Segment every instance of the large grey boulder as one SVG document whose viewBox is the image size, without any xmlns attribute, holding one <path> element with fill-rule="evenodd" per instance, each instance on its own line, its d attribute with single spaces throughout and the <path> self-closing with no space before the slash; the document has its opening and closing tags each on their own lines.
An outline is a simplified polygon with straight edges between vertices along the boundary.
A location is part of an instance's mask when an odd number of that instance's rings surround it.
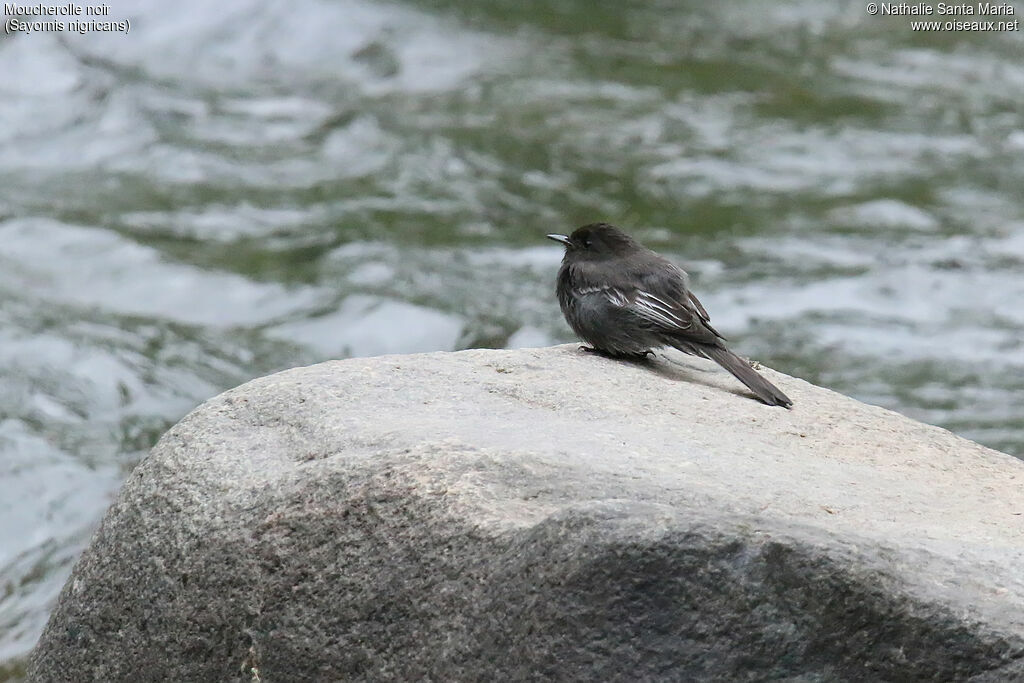
<svg viewBox="0 0 1024 683">
<path fill-rule="evenodd" d="M 774 372 L 765 371 L 797 403 L 792 411 L 758 404 L 735 380 L 708 362 L 675 354 L 639 364 L 586 355 L 573 346 L 513 351 L 472 351 L 332 362 L 264 377 L 210 400 L 172 428 L 132 474 L 67 584 L 32 659 L 30 675 L 40 681 L 624 680 L 1024 681 L 1024 463 L 937 429 Z"/>
</svg>

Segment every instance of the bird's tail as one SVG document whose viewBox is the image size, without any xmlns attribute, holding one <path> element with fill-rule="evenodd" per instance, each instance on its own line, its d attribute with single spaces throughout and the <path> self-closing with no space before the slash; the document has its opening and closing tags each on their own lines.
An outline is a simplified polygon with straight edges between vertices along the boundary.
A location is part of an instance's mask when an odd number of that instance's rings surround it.
<svg viewBox="0 0 1024 683">
<path fill-rule="evenodd" d="M 745 361 L 722 346 L 700 345 L 699 349 L 702 354 L 719 364 L 745 385 L 766 404 L 772 406 L 790 407 L 794 404 L 783 392 L 756 371 Z"/>
</svg>

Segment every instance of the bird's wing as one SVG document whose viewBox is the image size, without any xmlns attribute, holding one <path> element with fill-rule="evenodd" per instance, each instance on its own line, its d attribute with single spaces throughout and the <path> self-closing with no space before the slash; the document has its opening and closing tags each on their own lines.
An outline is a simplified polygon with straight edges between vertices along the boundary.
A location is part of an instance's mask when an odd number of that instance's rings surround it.
<svg viewBox="0 0 1024 683">
<path fill-rule="evenodd" d="M 699 317 L 699 313 L 690 307 L 680 305 L 675 301 L 664 298 L 643 290 L 636 290 L 632 297 L 632 306 L 637 314 L 661 327 L 673 330 L 691 330 L 698 321 L 694 320 Z"/>
<path fill-rule="evenodd" d="M 710 317 L 703 305 L 689 288 L 687 274 L 667 260 L 661 259 L 661 269 L 646 277 L 642 277 L 635 298 L 640 313 L 656 324 L 666 327 L 668 332 L 677 331 L 703 337 L 709 332 L 713 335 L 709 341 L 715 338 L 725 339 L 710 325 Z"/>
<path fill-rule="evenodd" d="M 697 297 L 691 291 L 687 290 L 688 297 L 693 306 L 695 306 L 700 315 L 701 319 L 706 323 L 710 323 L 710 317 L 709 315 Z"/>
<path fill-rule="evenodd" d="M 707 313 L 694 296 L 684 289 L 685 296 L 665 296 L 641 289 L 605 285 L 599 286 L 582 287 L 575 290 L 577 296 L 598 294 L 613 306 L 627 311 L 639 317 L 662 332 L 670 334 L 681 334 L 694 337 L 696 341 L 712 342 L 715 337 L 723 338 L 708 322 Z"/>
<path fill-rule="evenodd" d="M 595 285 L 593 286 L 587 286 L 577 287 L 572 290 L 572 294 L 576 297 L 581 297 L 594 294 L 599 294 L 615 306 L 619 307 L 623 307 L 629 304 L 630 300 L 622 288 L 616 287 L 609 285 Z"/>
<path fill-rule="evenodd" d="M 652 254 L 653 258 L 642 261 L 629 269 L 611 274 L 591 272 L 592 266 L 581 264 L 572 271 L 575 282 L 574 293 L 578 296 L 597 295 L 613 306 L 638 317 L 659 333 L 687 337 L 698 343 L 715 343 L 717 339 L 725 339 L 710 324 L 710 317 L 696 296 L 689 291 L 687 274 L 668 260 Z"/>
<path fill-rule="evenodd" d="M 710 323 L 708 314 L 697 298 L 687 288 L 684 295 L 670 298 L 642 290 L 636 290 L 633 299 L 633 311 L 645 319 L 653 323 L 664 332 L 671 334 L 679 334 L 704 343 L 714 343 L 716 339 L 725 339 Z"/>
</svg>

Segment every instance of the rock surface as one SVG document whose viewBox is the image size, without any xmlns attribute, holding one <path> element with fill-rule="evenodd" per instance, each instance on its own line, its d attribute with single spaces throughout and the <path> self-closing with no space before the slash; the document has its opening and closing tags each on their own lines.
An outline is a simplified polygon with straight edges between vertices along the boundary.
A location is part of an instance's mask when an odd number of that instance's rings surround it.
<svg viewBox="0 0 1024 683">
<path fill-rule="evenodd" d="M 793 410 L 765 407 L 712 363 L 672 353 L 644 363 L 619 362 L 581 353 L 574 346 L 383 357 L 327 363 L 264 377 L 210 400 L 171 429 L 131 476 L 69 580 L 32 658 L 30 677 L 40 681 L 539 680 L 1024 680 L 1024 462 L 930 427 L 771 371 L 764 372 L 797 402 Z"/>
</svg>

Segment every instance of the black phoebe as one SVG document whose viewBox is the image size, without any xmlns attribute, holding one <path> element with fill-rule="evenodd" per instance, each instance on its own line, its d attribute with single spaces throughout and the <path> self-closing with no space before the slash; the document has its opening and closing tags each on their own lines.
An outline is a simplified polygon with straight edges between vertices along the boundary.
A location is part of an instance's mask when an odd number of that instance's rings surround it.
<svg viewBox="0 0 1024 683">
<path fill-rule="evenodd" d="M 688 276 L 684 271 L 613 226 L 603 222 L 580 227 L 569 236 L 552 234 L 546 236 L 565 245 L 566 249 L 557 278 L 557 294 L 562 312 L 574 332 L 598 352 L 615 357 L 644 357 L 654 348 L 671 346 L 686 353 L 711 359 L 731 373 L 768 405 L 790 407 L 792 400 L 724 346 L 724 338 L 711 326 L 709 315 L 688 286 Z"/>
</svg>

